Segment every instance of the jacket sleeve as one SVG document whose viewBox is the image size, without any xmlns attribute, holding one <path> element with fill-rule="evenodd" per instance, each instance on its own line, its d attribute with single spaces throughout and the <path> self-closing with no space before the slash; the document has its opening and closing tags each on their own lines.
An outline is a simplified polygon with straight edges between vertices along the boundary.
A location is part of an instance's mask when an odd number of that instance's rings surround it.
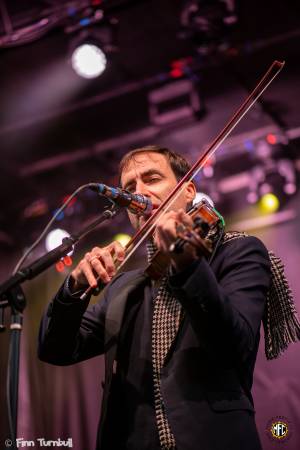
<svg viewBox="0 0 300 450">
<path fill-rule="evenodd" d="M 83 301 L 77 298 L 72 298 L 67 295 L 67 291 L 64 284 L 49 305 L 47 311 L 42 318 L 39 331 L 38 352 L 39 359 L 46 362 L 57 365 L 69 365 L 102 354 L 104 350 L 104 331 L 105 313 L 107 301 L 106 289 L 101 294 L 97 304 L 88 307 L 89 299 Z"/>
<path fill-rule="evenodd" d="M 219 264 L 215 274 L 204 258 L 192 266 L 192 271 L 184 278 L 174 275 L 170 278 L 169 285 L 171 290 L 181 303 L 202 346 L 207 350 L 212 357 L 220 358 L 228 362 L 245 361 L 254 348 L 264 311 L 266 297 L 271 278 L 270 262 L 267 250 L 259 239 L 250 236 L 244 238 L 236 239 L 222 245 L 217 254 Z"/>
</svg>

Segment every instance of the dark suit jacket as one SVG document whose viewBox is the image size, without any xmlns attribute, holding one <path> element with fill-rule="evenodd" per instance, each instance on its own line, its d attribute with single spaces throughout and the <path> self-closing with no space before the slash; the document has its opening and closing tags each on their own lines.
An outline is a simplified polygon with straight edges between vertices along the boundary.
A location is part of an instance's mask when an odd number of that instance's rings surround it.
<svg viewBox="0 0 300 450">
<path fill-rule="evenodd" d="M 227 242 L 220 246 L 210 266 L 204 258 L 198 261 L 189 272 L 188 276 L 172 276 L 169 283 L 173 293 L 181 303 L 186 313 L 171 350 L 167 356 L 161 375 L 161 389 L 169 421 L 176 440 L 178 450 L 257 450 L 261 448 L 254 420 L 254 410 L 251 392 L 253 373 L 260 337 L 260 325 L 264 310 L 266 295 L 270 282 L 270 263 L 267 251 L 263 244 L 255 237 L 246 237 Z M 118 275 L 102 293 L 99 302 L 87 309 L 88 301 L 70 301 L 62 298 L 62 289 L 50 304 L 41 324 L 39 342 L 39 359 L 53 364 L 68 365 L 104 353 L 106 368 L 100 427 L 97 448 L 106 449 L 107 435 L 113 417 L 106 412 L 112 409 L 114 361 L 116 357 L 119 334 L 126 304 L 141 289 L 146 297 L 150 295 L 149 282 L 140 269 Z"/>
</svg>

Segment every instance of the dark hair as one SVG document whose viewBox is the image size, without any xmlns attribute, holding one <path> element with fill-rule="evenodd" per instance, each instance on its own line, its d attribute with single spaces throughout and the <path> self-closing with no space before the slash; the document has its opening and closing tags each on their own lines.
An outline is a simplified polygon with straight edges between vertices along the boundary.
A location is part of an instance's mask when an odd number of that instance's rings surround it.
<svg viewBox="0 0 300 450">
<path fill-rule="evenodd" d="M 119 164 L 119 184 L 121 184 L 121 175 L 124 169 L 135 156 L 136 155 L 141 153 L 152 152 L 161 154 L 165 156 L 169 162 L 171 168 L 178 182 L 188 171 L 189 171 L 191 167 L 187 160 L 180 155 L 172 151 L 167 148 L 154 145 L 147 146 L 135 149 L 125 154 Z"/>
</svg>

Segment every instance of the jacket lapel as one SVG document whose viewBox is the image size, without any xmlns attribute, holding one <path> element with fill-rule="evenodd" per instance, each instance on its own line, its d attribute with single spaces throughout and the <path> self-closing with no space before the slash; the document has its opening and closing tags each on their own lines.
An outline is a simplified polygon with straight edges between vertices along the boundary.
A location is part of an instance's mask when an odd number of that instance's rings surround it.
<svg viewBox="0 0 300 450">
<path fill-rule="evenodd" d="M 105 343 L 104 347 L 105 351 L 105 379 L 102 403 L 102 408 L 100 426 L 98 432 L 98 442 L 101 442 L 104 422 L 106 417 L 107 411 L 108 400 L 113 373 L 113 366 L 117 351 L 118 338 L 123 319 L 125 309 L 127 301 L 131 293 L 136 289 L 144 282 L 146 281 L 147 277 L 144 272 L 138 272 L 132 274 L 132 278 L 129 278 L 127 282 L 114 297 L 110 298 L 107 306 L 105 322 Z"/>
<path fill-rule="evenodd" d="M 119 334 L 122 322 L 126 304 L 129 296 L 136 288 L 146 280 L 147 276 L 143 273 L 138 272 L 133 278 L 128 280 L 125 286 L 112 298 L 109 301 L 106 313 L 105 326 L 105 351 L 109 351 L 110 348 L 114 343 L 117 339 Z"/>
<path fill-rule="evenodd" d="M 134 274 L 133 278 L 129 279 L 122 289 L 112 298 L 109 300 L 106 313 L 105 326 L 105 347 L 106 381 L 110 384 L 112 373 L 113 362 L 114 362 L 116 356 L 118 339 L 121 326 L 127 301 L 131 293 L 146 281 L 147 277 L 144 273 L 139 272 Z"/>
</svg>

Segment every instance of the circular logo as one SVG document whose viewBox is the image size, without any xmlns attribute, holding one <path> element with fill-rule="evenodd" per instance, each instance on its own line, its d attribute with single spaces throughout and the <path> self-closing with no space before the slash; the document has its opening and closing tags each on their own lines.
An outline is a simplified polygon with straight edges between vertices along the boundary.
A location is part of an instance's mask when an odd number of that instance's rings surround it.
<svg viewBox="0 0 300 450">
<path fill-rule="evenodd" d="M 289 432 L 287 423 L 280 421 L 274 421 L 276 422 L 272 423 L 271 430 L 272 436 L 278 439 L 282 439 L 286 437 L 288 435 L 288 431 Z"/>
<path fill-rule="evenodd" d="M 269 420 L 266 427 L 266 432 L 270 439 L 274 441 L 280 442 L 286 442 L 289 438 L 290 440 L 292 429 L 291 423 L 286 417 L 280 416 L 276 416 Z"/>
</svg>

